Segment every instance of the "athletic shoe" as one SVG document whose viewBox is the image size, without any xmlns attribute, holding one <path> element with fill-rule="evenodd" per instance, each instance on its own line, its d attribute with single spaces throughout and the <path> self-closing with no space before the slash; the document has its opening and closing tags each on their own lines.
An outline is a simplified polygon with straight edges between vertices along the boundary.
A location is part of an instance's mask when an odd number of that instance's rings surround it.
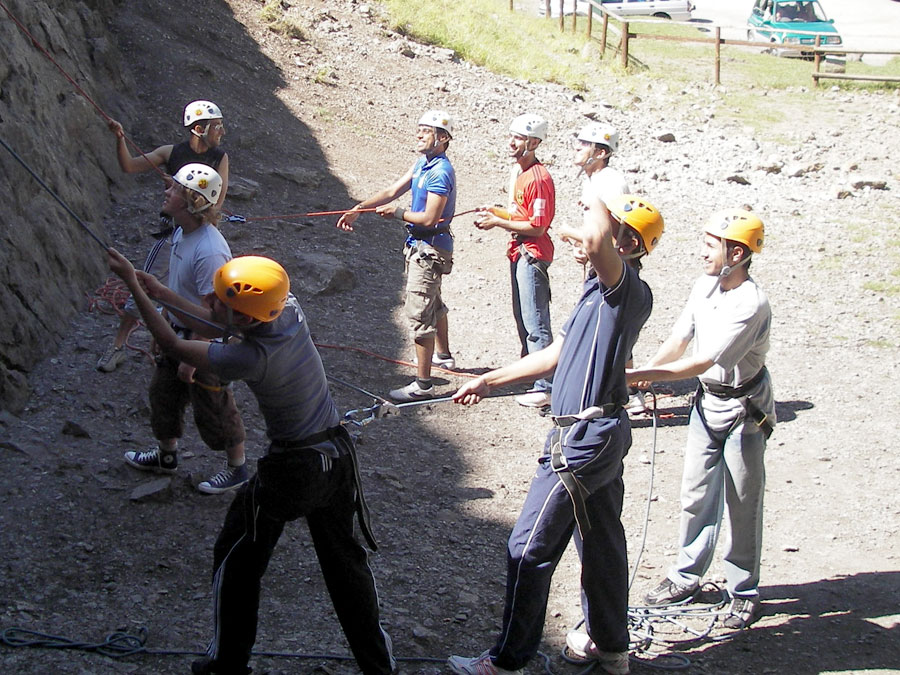
<svg viewBox="0 0 900 675">
<path fill-rule="evenodd" d="M 520 675 L 524 672 L 522 669 L 511 671 L 500 668 L 495 665 L 489 651 L 485 651 L 480 656 L 468 658 L 459 656 L 451 656 L 448 660 L 448 664 L 451 670 L 459 675 L 498 675 L 511 674 Z"/>
<path fill-rule="evenodd" d="M 625 410 L 632 416 L 638 416 L 650 412 L 647 406 L 642 392 L 637 392 L 631 396 L 625 406 Z"/>
<path fill-rule="evenodd" d="M 124 346 L 116 347 L 111 344 L 104 354 L 100 357 L 95 368 L 99 371 L 108 373 L 114 371 L 127 357 Z"/>
<path fill-rule="evenodd" d="M 599 650 L 587 634 L 579 631 L 570 631 L 567 635 L 566 640 L 569 656 L 586 661 L 597 661 L 601 669 L 612 675 L 628 675 L 630 671 L 629 652 L 606 652 Z"/>
<path fill-rule="evenodd" d="M 125 461 L 131 466 L 139 470 L 167 474 L 171 474 L 175 472 L 177 468 L 177 456 L 175 452 L 163 452 L 157 447 L 147 451 L 129 451 L 124 454 Z"/>
<path fill-rule="evenodd" d="M 691 598 L 698 591 L 698 585 L 683 586 L 672 581 L 666 578 L 653 590 L 646 594 L 644 598 L 645 603 L 651 606 L 677 603 Z"/>
<path fill-rule="evenodd" d="M 198 484 L 197 489 L 203 493 L 212 494 L 218 494 L 234 490 L 248 482 L 249 478 L 249 472 L 246 463 L 236 467 L 230 465 L 226 463 L 225 468 L 209 479 Z"/>
<path fill-rule="evenodd" d="M 723 623 L 728 629 L 740 630 L 747 627 L 758 619 L 761 611 L 760 599 L 758 595 L 745 597 L 737 596 L 733 597 L 728 609 L 728 616 L 724 619 Z"/>
<path fill-rule="evenodd" d="M 550 391 L 533 391 L 515 397 L 515 402 L 522 406 L 537 408 L 542 408 L 550 405 L 551 399 Z"/>
<path fill-rule="evenodd" d="M 435 351 L 432 356 L 432 365 L 448 370 L 455 370 L 456 366 L 455 358 L 451 355 L 444 357 L 439 356 Z"/>
<path fill-rule="evenodd" d="M 455 358 L 451 355 L 444 357 L 439 356 L 436 352 L 433 352 L 431 362 L 433 366 L 439 367 L 448 370 L 455 370 L 456 366 Z M 418 365 L 418 361 L 417 356 L 413 356 L 412 362 L 416 365 Z"/>
<path fill-rule="evenodd" d="M 402 388 L 389 391 L 389 397 L 399 403 L 426 400 L 434 398 L 434 386 L 424 389 L 419 386 L 418 381 L 415 380 L 408 385 Z"/>
</svg>

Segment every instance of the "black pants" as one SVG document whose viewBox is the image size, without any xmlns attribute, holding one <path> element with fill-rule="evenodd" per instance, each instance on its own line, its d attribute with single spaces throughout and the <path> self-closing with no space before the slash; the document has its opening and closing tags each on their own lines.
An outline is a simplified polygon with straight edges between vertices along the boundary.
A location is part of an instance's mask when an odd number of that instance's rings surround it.
<svg viewBox="0 0 900 675">
<path fill-rule="evenodd" d="M 239 491 L 231 505 L 214 549 L 214 635 L 207 654 L 222 671 L 246 667 L 256 638 L 261 580 L 286 522 L 302 517 L 306 518 L 325 581 L 336 612 L 362 673 L 384 675 L 392 672 L 396 666 L 391 649 L 391 641 L 380 625 L 377 593 L 366 551 L 354 536 L 354 523 L 356 491 L 352 460 L 348 453 L 333 459 L 312 450 L 298 449 L 267 455 L 258 461 L 258 473 Z M 353 442 L 340 439 L 335 443 Z"/>
</svg>

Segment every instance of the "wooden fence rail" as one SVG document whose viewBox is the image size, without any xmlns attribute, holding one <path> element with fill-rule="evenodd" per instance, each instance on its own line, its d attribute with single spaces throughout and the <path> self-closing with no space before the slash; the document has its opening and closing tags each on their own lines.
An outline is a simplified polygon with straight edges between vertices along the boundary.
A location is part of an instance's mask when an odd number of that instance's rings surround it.
<svg viewBox="0 0 900 675">
<path fill-rule="evenodd" d="M 594 10 L 598 11 L 602 17 L 599 40 L 601 59 L 609 45 L 608 35 L 610 30 L 618 32 L 619 44 L 611 48 L 618 52 L 623 69 L 627 69 L 629 64 L 629 42 L 634 39 L 669 41 L 683 43 L 714 44 L 714 85 L 721 84 L 721 49 L 723 45 L 781 49 L 795 51 L 810 52 L 814 54 L 815 68 L 812 77 L 814 85 L 818 87 L 820 79 L 837 79 L 888 82 L 900 82 L 900 76 L 856 75 L 841 73 L 821 72 L 819 68 L 824 55 L 868 54 L 900 56 L 900 50 L 849 50 L 841 48 L 827 48 L 820 45 L 821 34 L 807 33 L 816 35 L 815 45 L 808 48 L 760 41 L 725 39 L 721 37 L 721 26 L 713 26 L 714 37 L 697 37 L 638 34 L 630 31 L 631 24 L 650 23 L 659 23 L 659 19 L 627 19 L 608 10 L 597 0 L 588 0 L 589 6 L 585 30 L 588 39 L 593 39 L 593 20 Z M 576 18 L 577 0 L 571 0 L 571 32 L 577 31 Z M 559 0 L 559 30 L 565 31 L 564 15 L 565 0 Z M 544 0 L 545 17 L 551 17 L 551 0 Z M 609 25 L 610 17 L 621 24 L 620 32 Z M 677 25 L 686 25 L 696 28 L 697 24 L 677 21 Z M 509 1 L 509 8 L 513 11 L 513 0 Z M 806 33 L 805 31 L 790 31 L 794 33 Z"/>
</svg>

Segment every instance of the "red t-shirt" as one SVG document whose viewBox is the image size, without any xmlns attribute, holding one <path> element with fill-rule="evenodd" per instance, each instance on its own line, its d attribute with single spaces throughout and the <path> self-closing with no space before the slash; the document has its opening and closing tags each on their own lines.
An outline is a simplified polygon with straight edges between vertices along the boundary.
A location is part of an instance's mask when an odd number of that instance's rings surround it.
<svg viewBox="0 0 900 675">
<path fill-rule="evenodd" d="M 527 251 L 537 259 L 548 262 L 553 260 L 554 246 L 549 234 L 549 228 L 555 214 L 555 187 L 552 179 L 546 168 L 539 162 L 534 164 L 516 178 L 513 198 L 514 202 L 510 207 L 511 221 L 529 221 L 533 226 L 546 228 L 539 237 L 515 235 L 510 240 L 507 254 L 509 259 L 514 262 L 520 257 L 520 245 L 524 245 Z"/>
</svg>

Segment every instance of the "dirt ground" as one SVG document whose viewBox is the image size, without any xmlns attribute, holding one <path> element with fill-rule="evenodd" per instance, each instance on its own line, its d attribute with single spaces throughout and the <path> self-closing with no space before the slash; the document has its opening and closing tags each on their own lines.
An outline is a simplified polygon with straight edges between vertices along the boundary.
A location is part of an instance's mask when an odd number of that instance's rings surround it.
<svg viewBox="0 0 900 675">
<path fill-rule="evenodd" d="M 826 175 L 766 194 L 727 180 L 690 182 L 705 157 L 732 152 L 752 131 L 704 122 L 706 147 L 681 146 L 674 161 L 660 144 L 646 142 L 624 154 L 630 181 L 660 202 L 667 233 L 643 272 L 655 295 L 655 308 L 636 348 L 636 361 L 648 358 L 668 332 L 699 269 L 696 241 L 701 222 L 715 207 L 751 202 L 769 222 L 769 244 L 752 271 L 769 295 L 774 313 L 770 366 L 775 384 L 779 424 L 769 444 L 762 582 L 763 617 L 751 628 L 731 637 L 716 623 L 704 639 L 659 623 L 654 630 L 676 644 L 654 644 L 652 652 L 683 656 L 686 673 L 900 673 L 900 560 L 896 405 L 898 399 L 896 247 L 889 239 L 897 224 L 896 134 L 872 138 L 863 125 L 823 130 L 808 116 L 797 116 L 784 145 L 801 147 L 813 133 L 841 135 L 842 147 L 889 180 L 888 190 L 837 200 Z M 192 486 L 218 469 L 222 459 L 204 446 L 189 423 L 177 477 L 151 500 L 135 501 L 132 494 L 152 479 L 125 466 L 121 453 L 150 444 L 146 395 L 150 361 L 137 351 L 112 375 L 93 369 L 115 326 L 115 318 L 85 304 L 60 351 L 29 375 L 35 393 L 21 416 L 0 418 L 0 628 L 19 627 L 92 643 L 115 631 L 145 635 L 148 653 L 115 658 L 80 650 L 0 647 L 0 670 L 9 673 L 182 673 L 211 634 L 211 549 L 230 498 L 200 495 Z M 202 1 L 190 17 L 160 0 L 126 4 L 111 22 L 140 89 L 135 105 L 144 115 L 125 124 L 145 148 L 173 137 L 184 101 L 210 97 L 225 109 L 232 175 L 260 183 L 258 197 L 225 202 L 230 211 L 257 216 L 346 208 L 397 177 L 415 161 L 411 135 L 418 113 L 431 106 L 453 110 L 461 124 L 450 150 L 460 181 L 459 211 L 498 199 L 505 185 L 504 124 L 528 105 L 509 102 L 518 96 L 558 107 L 571 127 L 584 122 L 571 91 L 510 81 L 418 46 L 415 58 L 355 1 L 310 2 L 295 10 L 308 27 L 307 40 L 291 41 L 268 31 L 253 0 Z M 501 621 L 506 537 L 517 515 L 549 422 L 535 412 L 504 399 L 469 408 L 437 403 L 360 429 L 362 474 L 380 548 L 372 558 L 387 630 L 406 673 L 439 673 L 448 654 L 476 654 L 490 646 Z M 410 380 L 412 369 L 391 360 L 411 359 L 412 348 L 401 314 L 403 231 L 366 216 L 352 235 L 335 230 L 332 218 L 288 218 L 221 225 L 236 254 L 259 252 L 277 257 L 296 277 L 303 254 L 331 255 L 355 273 L 354 289 L 316 295 L 295 284 L 329 373 L 379 395 Z M 355 664 L 323 656 L 349 653 L 328 600 L 304 523 L 287 527 L 264 580 L 255 673 L 356 673 Z M 657 430 L 650 415 L 634 419 L 634 444 L 626 462 L 625 522 L 634 574 L 632 604 L 662 577 L 675 552 L 680 474 L 690 382 L 661 389 Z M 444 283 L 451 309 L 451 342 L 462 374 L 441 374 L 441 391 L 451 392 L 470 375 L 517 357 L 502 235 L 476 231 L 464 215 L 455 222 L 457 267 Z M 104 224 L 114 242 L 138 261 L 162 193 L 157 178 L 124 178 Z M 567 632 L 580 622 L 578 561 L 570 549 L 555 575 L 542 652 L 526 673 L 577 671 L 558 657 Z M 612 82 L 593 96 L 619 102 L 610 114 L 636 118 L 627 133 L 637 146 L 638 124 L 692 128 L 690 100 L 675 90 L 666 96 L 667 111 L 648 112 L 633 92 L 641 84 Z M 559 328 L 578 295 L 582 272 L 560 242 L 552 270 L 554 330 Z M 897 98 L 858 94 L 839 100 L 844 115 L 897 129 Z M 564 141 L 548 144 L 546 158 L 558 180 L 559 219 L 572 218 L 577 186 Z M 246 387 L 235 387 L 246 425 L 251 463 L 266 450 L 262 421 Z M 342 411 L 371 404 L 370 398 L 336 385 L 333 391 Z M 681 663 L 637 653 L 632 672 L 641 674 Z M 146 331 L 132 336 L 134 347 L 149 347 Z M 723 582 L 719 560 L 707 580 Z"/>
</svg>

